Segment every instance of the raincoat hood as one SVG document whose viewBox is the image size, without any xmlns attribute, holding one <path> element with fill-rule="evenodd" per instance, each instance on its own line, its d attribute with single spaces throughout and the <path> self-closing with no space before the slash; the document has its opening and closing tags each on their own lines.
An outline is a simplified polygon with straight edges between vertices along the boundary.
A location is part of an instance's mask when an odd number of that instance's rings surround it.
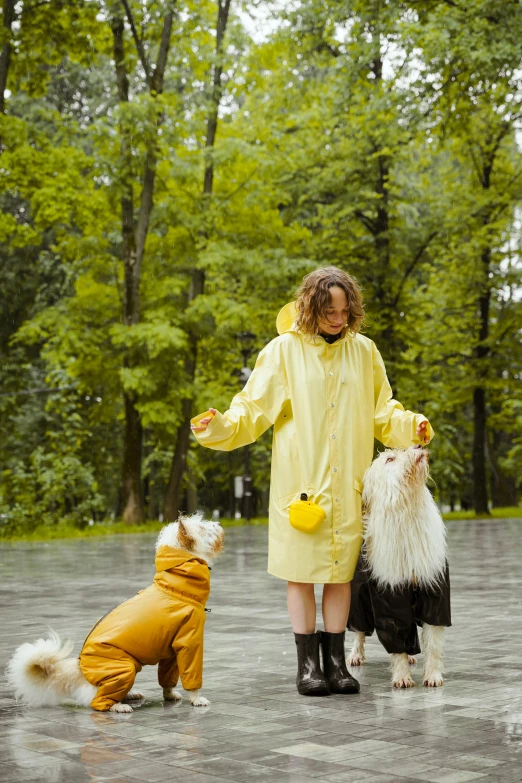
<svg viewBox="0 0 522 783">
<path fill-rule="evenodd" d="M 156 573 L 154 584 L 164 590 L 177 595 L 182 599 L 205 606 L 210 590 L 210 570 L 206 561 L 184 550 L 166 546 L 160 546 L 155 557 Z"/>
<path fill-rule="evenodd" d="M 289 332 L 295 332 L 295 320 L 297 315 L 296 304 L 294 300 L 284 306 L 280 311 L 276 319 L 276 327 L 279 335 Z M 342 337 L 338 341 L 331 345 L 341 345 L 341 383 L 345 385 L 346 379 L 346 340 L 347 330 L 343 329 Z"/>
<path fill-rule="evenodd" d="M 284 306 L 279 313 L 276 320 L 276 327 L 279 335 L 289 331 L 295 331 L 295 321 L 297 313 L 295 301 L 292 301 Z"/>
</svg>

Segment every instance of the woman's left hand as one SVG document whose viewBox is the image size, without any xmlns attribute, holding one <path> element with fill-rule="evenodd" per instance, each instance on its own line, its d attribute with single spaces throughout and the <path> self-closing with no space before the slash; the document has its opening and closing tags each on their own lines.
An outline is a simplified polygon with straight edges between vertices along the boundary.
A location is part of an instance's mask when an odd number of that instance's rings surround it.
<svg viewBox="0 0 522 783">
<path fill-rule="evenodd" d="M 420 423 L 417 428 L 416 433 L 420 439 L 425 445 L 429 444 L 430 440 L 427 430 L 428 426 L 428 422 L 425 420 Z"/>
</svg>

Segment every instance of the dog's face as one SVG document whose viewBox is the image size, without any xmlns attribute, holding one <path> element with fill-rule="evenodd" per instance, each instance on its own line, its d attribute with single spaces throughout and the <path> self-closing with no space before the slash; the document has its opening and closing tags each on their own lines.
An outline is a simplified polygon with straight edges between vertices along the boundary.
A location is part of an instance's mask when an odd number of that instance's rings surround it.
<svg viewBox="0 0 522 783">
<path fill-rule="evenodd" d="M 428 452 L 419 445 L 405 450 L 399 449 L 389 449 L 379 454 L 365 474 L 364 480 L 363 503 L 367 510 L 376 499 L 395 498 L 410 494 L 418 488 L 423 487 L 429 474 Z"/>
<path fill-rule="evenodd" d="M 201 513 L 197 513 L 189 517 L 180 517 L 178 521 L 171 523 L 162 529 L 156 543 L 156 550 L 161 546 L 168 546 L 181 549 L 191 553 L 207 561 L 213 560 L 223 551 L 224 535 L 224 530 L 218 522 L 204 520 Z"/>
</svg>

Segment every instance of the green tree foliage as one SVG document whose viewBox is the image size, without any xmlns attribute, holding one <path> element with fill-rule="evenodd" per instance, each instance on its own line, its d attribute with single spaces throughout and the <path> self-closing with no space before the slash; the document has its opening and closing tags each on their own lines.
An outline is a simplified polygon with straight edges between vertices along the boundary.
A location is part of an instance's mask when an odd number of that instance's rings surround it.
<svg viewBox="0 0 522 783">
<path fill-rule="evenodd" d="M 0 113 L 0 245 L 3 295 L 0 328 L 1 517 L 6 531 L 67 519 L 80 525 L 93 518 L 123 516 L 130 523 L 196 506 L 232 511 L 231 476 L 242 472 L 242 456 L 200 450 L 188 436 L 188 416 L 211 405 L 223 410 L 241 385 L 239 332 L 254 332 L 257 350 L 275 336 L 276 313 L 290 298 L 303 275 L 320 265 L 335 264 L 354 274 L 363 285 L 369 314 L 367 332 L 381 346 L 398 398 L 431 417 L 438 435 L 431 454 L 437 497 L 444 503 L 473 502 L 478 510 L 516 502 L 522 458 L 520 250 L 522 159 L 520 150 L 522 15 L 518 2 L 377 2 L 310 0 L 276 5 L 209 0 L 85 0 L 75 3 L 3 0 L 0 82 L 7 89 Z M 270 462 L 270 433 L 250 450 L 258 512 L 266 507 Z M 270 36 L 253 35 L 248 13 L 273 13 Z"/>
</svg>

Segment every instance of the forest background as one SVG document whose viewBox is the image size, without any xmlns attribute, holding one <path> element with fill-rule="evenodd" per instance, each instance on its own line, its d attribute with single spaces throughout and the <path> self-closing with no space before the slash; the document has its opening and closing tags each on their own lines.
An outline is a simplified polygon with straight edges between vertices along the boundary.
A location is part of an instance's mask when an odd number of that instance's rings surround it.
<svg viewBox="0 0 522 783">
<path fill-rule="evenodd" d="M 254 334 L 254 354 L 275 336 L 275 318 L 307 271 L 333 263 L 354 275 L 363 287 L 369 317 L 366 332 L 380 347 L 398 400 L 429 417 L 438 433 L 431 450 L 434 495 L 442 504 L 471 506 L 481 515 L 493 506 L 518 505 L 522 472 L 521 229 L 522 8 L 512 0 L 422 0 L 409 2 L 314 0 L 218 0 L 3 0 L 0 69 L 0 200 L 1 306 L 0 329 L 0 536 L 65 522 L 82 527 L 91 520 L 122 519 L 130 526 L 148 519 L 170 519 L 197 506 L 232 513 L 231 480 L 242 473 L 243 454 L 221 454 L 198 447 L 189 432 L 189 417 L 211 405 L 224 411 L 241 385 L 241 332 Z M 270 464 L 270 432 L 249 449 L 256 514 L 266 512 Z"/>
</svg>

